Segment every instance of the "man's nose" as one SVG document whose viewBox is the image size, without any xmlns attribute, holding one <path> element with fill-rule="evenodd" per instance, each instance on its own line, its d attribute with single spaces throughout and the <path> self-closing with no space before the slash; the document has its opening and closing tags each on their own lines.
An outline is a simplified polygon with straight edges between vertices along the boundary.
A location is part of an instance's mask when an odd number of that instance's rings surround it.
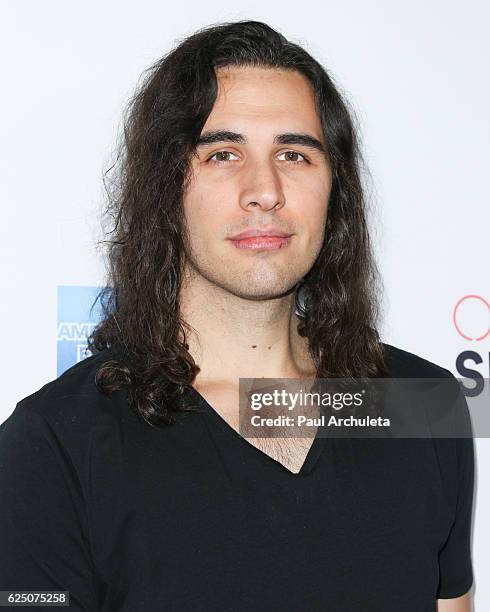
<svg viewBox="0 0 490 612">
<path fill-rule="evenodd" d="M 249 167 L 242 179 L 243 180 L 240 198 L 240 206 L 246 210 L 251 207 L 259 207 L 267 211 L 273 209 L 278 209 L 284 206 L 285 200 L 282 183 L 279 174 L 272 161 L 266 162 L 262 161 Z"/>
</svg>

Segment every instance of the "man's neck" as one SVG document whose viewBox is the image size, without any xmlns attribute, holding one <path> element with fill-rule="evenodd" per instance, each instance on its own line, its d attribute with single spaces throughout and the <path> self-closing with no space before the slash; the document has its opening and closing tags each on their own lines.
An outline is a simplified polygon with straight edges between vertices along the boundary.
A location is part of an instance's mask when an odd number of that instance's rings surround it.
<svg viewBox="0 0 490 612">
<path fill-rule="evenodd" d="M 181 316 L 197 333 L 186 331 L 186 340 L 189 346 L 189 351 L 201 369 L 196 380 L 214 382 L 237 383 L 239 378 L 300 378 L 314 375 L 314 366 L 307 348 L 307 340 L 297 334 L 297 326 L 300 321 L 294 313 L 294 293 L 276 299 L 254 300 L 238 297 L 204 280 L 183 285 L 180 295 Z"/>
</svg>

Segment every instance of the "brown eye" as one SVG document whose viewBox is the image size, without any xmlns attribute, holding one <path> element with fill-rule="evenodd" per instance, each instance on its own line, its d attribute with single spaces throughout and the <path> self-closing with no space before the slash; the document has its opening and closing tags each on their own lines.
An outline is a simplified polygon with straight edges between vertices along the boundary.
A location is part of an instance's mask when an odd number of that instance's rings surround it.
<svg viewBox="0 0 490 612">
<path fill-rule="evenodd" d="M 294 164 L 301 163 L 309 163 L 309 161 L 304 155 L 299 153 L 295 151 L 287 151 L 283 153 L 280 154 L 282 155 L 286 155 L 286 160 L 284 160 Z M 299 161 L 297 159 L 293 159 L 297 156 L 298 156 L 303 159 Z"/>
<path fill-rule="evenodd" d="M 210 157 L 207 161 L 212 161 L 215 163 L 225 163 L 229 161 L 232 161 L 226 156 L 235 155 L 229 151 L 218 151 Z M 215 161 L 214 159 L 216 156 L 218 157 Z"/>
</svg>

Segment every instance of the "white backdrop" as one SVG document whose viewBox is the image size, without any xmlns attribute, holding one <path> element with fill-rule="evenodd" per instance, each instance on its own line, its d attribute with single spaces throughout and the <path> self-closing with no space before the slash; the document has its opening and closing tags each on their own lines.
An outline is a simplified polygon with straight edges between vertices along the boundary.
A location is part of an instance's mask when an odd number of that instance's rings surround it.
<svg viewBox="0 0 490 612">
<path fill-rule="evenodd" d="M 473 294 L 490 301 L 488 234 L 490 218 L 487 193 L 490 91 L 488 83 L 488 25 L 490 13 L 487 3 L 471 1 L 463 4 L 439 0 L 310 2 L 242 1 L 238 12 L 235 4 L 190 2 L 117 1 L 72 3 L 43 1 L 2 2 L 0 20 L 2 95 L 0 99 L 1 145 L 1 300 L 4 346 L 1 356 L 4 396 L 0 410 L 0 423 L 12 412 L 16 402 L 56 376 L 57 286 L 104 284 L 104 264 L 94 245 L 101 236 L 98 215 L 103 198 L 102 173 L 107 167 L 120 124 L 122 109 L 143 70 L 181 39 L 200 27 L 214 22 L 249 18 L 265 21 L 305 47 L 328 68 L 356 110 L 362 131 L 363 149 L 371 171 L 372 195 L 376 206 L 373 221 L 374 237 L 385 286 L 383 340 L 442 365 L 458 376 L 455 359 L 463 351 L 476 351 L 483 361 L 474 368 L 488 379 L 490 363 L 490 334 L 483 340 L 464 339 L 453 322 L 453 310 L 462 297 Z M 485 471 L 490 467 L 490 440 L 476 439 L 477 485 L 474 525 L 475 610 L 490 610 L 490 529 L 484 517 L 490 516 L 490 483 Z M 489 311 L 481 299 L 463 301 L 457 316 L 465 336 L 476 337 L 489 328 Z"/>
</svg>

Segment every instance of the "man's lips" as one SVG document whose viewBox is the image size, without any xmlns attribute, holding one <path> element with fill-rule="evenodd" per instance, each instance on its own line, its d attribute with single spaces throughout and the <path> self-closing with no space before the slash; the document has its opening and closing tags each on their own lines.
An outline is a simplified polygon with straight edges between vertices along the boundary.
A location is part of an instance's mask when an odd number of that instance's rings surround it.
<svg viewBox="0 0 490 612">
<path fill-rule="evenodd" d="M 231 242 L 236 248 L 258 250 L 256 249 L 276 250 L 284 247 L 288 245 L 293 234 L 289 233 L 279 227 L 271 226 L 259 228 L 259 227 L 249 229 L 241 232 L 230 238 Z"/>
<path fill-rule="evenodd" d="M 260 236 L 253 236 L 237 239 L 232 239 L 231 241 L 236 248 L 243 249 L 261 249 L 274 250 L 282 248 L 288 245 L 292 236 L 274 236 L 262 235 Z"/>
<path fill-rule="evenodd" d="M 277 227 L 269 226 L 271 227 L 257 228 L 252 228 L 239 233 L 229 239 L 234 240 L 240 240 L 245 238 L 263 236 L 272 237 L 288 237 L 292 235 L 291 233 L 281 229 L 282 228 Z"/>
</svg>

